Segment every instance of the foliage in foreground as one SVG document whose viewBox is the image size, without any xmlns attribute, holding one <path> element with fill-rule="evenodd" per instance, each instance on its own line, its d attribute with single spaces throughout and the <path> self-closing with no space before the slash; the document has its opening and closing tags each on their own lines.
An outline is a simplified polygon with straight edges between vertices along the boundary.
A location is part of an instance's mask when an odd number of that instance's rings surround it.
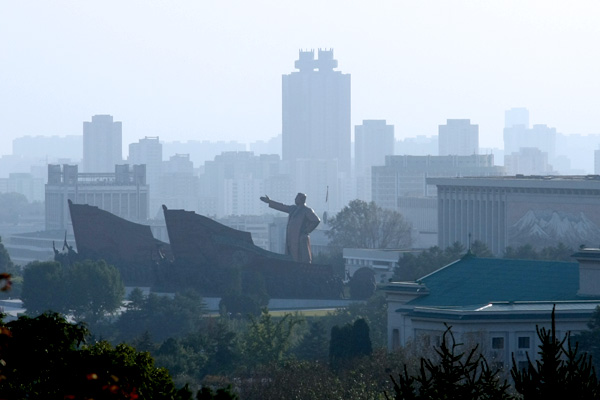
<svg viewBox="0 0 600 400">
<path fill-rule="evenodd" d="M 440 347 L 435 349 L 438 359 L 421 358 L 419 372 L 413 375 L 409 374 L 406 365 L 403 373 L 399 375 L 397 380 L 391 377 L 394 387 L 394 399 L 398 400 L 403 399 L 409 400 L 426 399 L 512 399 L 507 381 L 501 382 L 498 376 L 499 371 L 490 368 L 484 356 L 478 352 L 476 346 L 467 352 L 460 351 L 461 343 L 457 343 L 449 327 L 443 334 Z M 392 399 L 387 394 L 386 399 Z"/>
<path fill-rule="evenodd" d="M 2 340 L 0 349 L 1 369 L 0 392 L 6 398 L 14 398 L 47 399 L 51 398 L 70 399 L 98 398 L 115 399 L 191 399 L 191 393 L 185 388 L 177 390 L 167 370 L 155 367 L 153 358 L 147 353 L 139 352 L 124 343 L 115 347 L 106 342 L 99 342 L 88 346 L 85 341 L 89 333 L 84 325 L 68 323 L 61 315 L 54 313 L 46 313 L 35 318 L 21 317 L 17 320 L 2 324 Z"/>
<path fill-rule="evenodd" d="M 541 342 L 539 351 L 540 359 L 532 362 L 528 356 L 528 369 L 520 370 L 513 358 L 511 373 L 516 391 L 522 395 L 524 400 L 537 400 L 553 398 L 570 399 L 600 399 L 600 385 L 589 355 L 578 351 L 578 344 L 571 344 L 569 332 L 562 340 L 556 338 L 555 317 L 553 309 L 551 330 L 537 328 L 537 334 Z"/>
<path fill-rule="evenodd" d="M 578 351 L 577 345 L 571 345 L 569 332 L 561 341 L 556 337 L 555 314 L 553 309 L 551 316 L 551 329 L 537 328 L 537 334 L 540 341 L 539 352 L 539 359 L 534 362 L 528 357 L 528 368 L 520 369 L 513 356 L 511 374 L 514 385 L 512 386 L 505 380 L 501 382 L 498 370 L 490 369 L 484 356 L 476 353 L 476 348 L 464 353 L 458 349 L 462 344 L 456 342 L 449 328 L 444 333 L 440 347 L 436 349 L 437 359 L 421 358 L 419 372 L 409 373 L 407 369 L 395 379 L 392 375 L 394 386 L 393 398 L 386 393 L 387 399 L 404 400 L 437 399 L 509 399 L 538 400 L 554 398 L 565 399 L 600 399 L 600 385 L 589 355 Z"/>
</svg>

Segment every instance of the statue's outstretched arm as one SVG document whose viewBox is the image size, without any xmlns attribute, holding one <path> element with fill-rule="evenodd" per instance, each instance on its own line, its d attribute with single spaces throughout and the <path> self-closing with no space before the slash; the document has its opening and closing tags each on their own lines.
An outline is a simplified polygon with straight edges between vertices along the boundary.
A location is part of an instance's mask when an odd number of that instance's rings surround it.
<svg viewBox="0 0 600 400">
<path fill-rule="evenodd" d="M 292 212 L 291 211 L 293 206 L 283 204 L 276 201 L 272 200 L 266 195 L 260 197 L 260 200 L 268 204 L 270 208 L 276 209 L 276 210 L 288 213 Z"/>
</svg>

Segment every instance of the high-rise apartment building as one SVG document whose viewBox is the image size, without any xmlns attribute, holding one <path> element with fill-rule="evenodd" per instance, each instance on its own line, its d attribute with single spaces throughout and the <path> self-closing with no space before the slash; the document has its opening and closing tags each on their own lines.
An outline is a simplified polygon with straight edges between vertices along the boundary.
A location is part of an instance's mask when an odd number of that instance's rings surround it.
<svg viewBox="0 0 600 400">
<path fill-rule="evenodd" d="M 83 122 L 83 171 L 86 173 L 99 173 L 114 172 L 115 165 L 122 163 L 122 123 L 113 121 L 112 115 L 94 115 L 91 122 Z"/>
<path fill-rule="evenodd" d="M 156 215 L 161 209 L 161 205 L 158 198 L 160 177 L 162 170 L 163 156 L 162 145 L 159 140 L 159 137 L 146 137 L 140 140 L 136 143 L 129 144 L 129 151 L 128 160 L 129 164 L 146 164 L 146 181 L 149 187 L 149 195 L 150 215 Z"/>
<path fill-rule="evenodd" d="M 363 124 L 355 126 L 355 162 L 357 175 L 365 173 L 370 174 L 371 167 L 375 165 L 384 165 L 386 156 L 394 154 L 394 126 L 387 124 L 385 120 L 363 120 Z"/>
<path fill-rule="evenodd" d="M 302 159 L 313 160 L 337 160 L 339 171 L 349 174 L 351 169 L 351 88 L 350 75 L 333 70 L 337 67 L 337 61 L 333 57 L 333 50 L 318 50 L 318 59 L 314 58 L 314 51 L 299 51 L 299 57 L 294 66 L 299 70 L 282 76 L 282 160 L 290 163 L 291 168 L 295 168 L 295 162 Z"/>
<path fill-rule="evenodd" d="M 543 152 L 547 153 L 548 157 L 548 163 L 553 164 L 556 152 L 556 129 L 543 124 L 535 124 L 531 129 L 523 125 L 515 125 L 505 128 L 503 137 L 505 154 L 510 154 L 519 152 L 521 148 L 536 148 Z"/>
<path fill-rule="evenodd" d="M 469 156 L 479 153 L 479 136 L 478 125 L 471 124 L 469 119 L 448 119 L 446 125 L 439 125 L 439 156 L 446 156 L 451 155 L 458 156 Z"/>
<path fill-rule="evenodd" d="M 371 166 L 385 165 L 385 157 L 394 154 L 394 126 L 387 124 L 385 120 L 363 120 L 363 124 L 355 126 L 355 140 L 354 145 L 355 167 L 355 171 L 357 187 L 357 198 L 366 201 L 371 201 Z"/>
</svg>

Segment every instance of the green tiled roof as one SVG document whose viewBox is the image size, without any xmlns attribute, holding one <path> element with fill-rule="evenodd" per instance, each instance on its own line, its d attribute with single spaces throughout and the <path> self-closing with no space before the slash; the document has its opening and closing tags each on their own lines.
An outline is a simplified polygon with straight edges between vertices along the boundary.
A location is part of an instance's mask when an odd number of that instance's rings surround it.
<svg viewBox="0 0 600 400">
<path fill-rule="evenodd" d="M 430 294 L 413 300 L 407 305 L 445 307 L 483 305 L 491 302 L 506 301 L 559 301 L 580 299 L 577 295 L 579 284 L 579 264 L 570 262 L 560 262 L 529 260 L 519 260 L 466 257 L 418 280 L 418 282 L 424 283 L 429 290 Z"/>
</svg>

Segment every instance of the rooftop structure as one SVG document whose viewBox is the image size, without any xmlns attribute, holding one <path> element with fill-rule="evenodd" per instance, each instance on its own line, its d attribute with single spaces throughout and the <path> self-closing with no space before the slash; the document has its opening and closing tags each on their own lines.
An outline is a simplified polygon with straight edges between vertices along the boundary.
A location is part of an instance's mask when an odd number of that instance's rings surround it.
<svg viewBox="0 0 600 400">
<path fill-rule="evenodd" d="M 384 285 L 388 301 L 388 346 L 392 348 L 405 345 L 409 342 L 427 337 L 427 341 L 438 342 L 448 323 L 459 340 L 476 337 L 481 349 L 487 352 L 493 363 L 508 364 L 513 353 L 517 362 L 525 362 L 528 354 L 534 360 L 537 356 L 537 345 L 536 326 L 549 326 L 551 310 L 556 306 L 556 326 L 561 336 L 568 331 L 576 333 L 585 329 L 596 307 L 600 305 L 600 285 L 590 286 L 589 281 L 600 282 L 600 249 L 584 249 L 573 256 L 580 262 L 563 262 L 477 258 L 470 254 L 414 282 L 397 282 Z"/>
<path fill-rule="evenodd" d="M 46 230 L 70 230 L 70 217 L 68 207 L 68 199 L 77 204 L 87 204 L 96 206 L 128 220 L 138 222 L 145 221 L 148 217 L 148 188 L 146 181 L 145 165 L 134 165 L 130 167 L 128 164 L 113 166 L 115 173 L 79 173 L 77 165 L 57 165 L 49 164 L 48 169 L 48 182 L 45 187 Z"/>
</svg>

